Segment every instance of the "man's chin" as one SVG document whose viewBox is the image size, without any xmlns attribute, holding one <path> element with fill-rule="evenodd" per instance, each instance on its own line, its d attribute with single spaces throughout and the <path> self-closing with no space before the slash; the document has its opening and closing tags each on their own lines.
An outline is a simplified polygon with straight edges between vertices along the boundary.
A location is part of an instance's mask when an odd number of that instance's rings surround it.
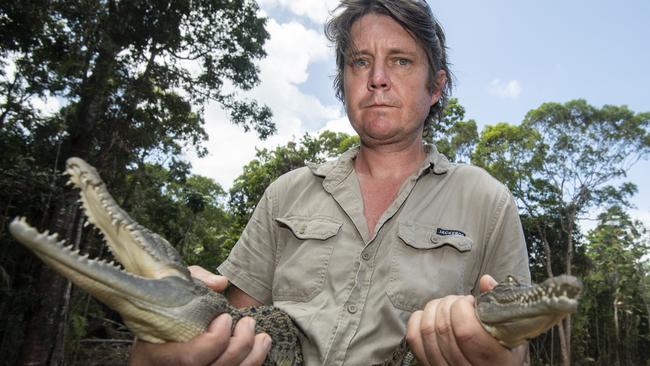
<svg viewBox="0 0 650 366">
<path fill-rule="evenodd" d="M 398 146 L 403 146 L 409 145 L 416 142 L 421 144 L 421 135 L 417 136 L 406 136 L 398 133 L 386 134 L 368 134 L 360 135 L 361 145 L 365 147 L 371 148 L 375 147 Z"/>
</svg>

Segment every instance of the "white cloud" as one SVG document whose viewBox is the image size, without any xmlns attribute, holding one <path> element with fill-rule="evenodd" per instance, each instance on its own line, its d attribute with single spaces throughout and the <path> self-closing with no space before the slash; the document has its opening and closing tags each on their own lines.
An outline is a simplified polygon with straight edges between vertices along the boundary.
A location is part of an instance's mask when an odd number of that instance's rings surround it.
<svg viewBox="0 0 650 366">
<path fill-rule="evenodd" d="M 265 46 L 268 56 L 261 61 L 262 77 L 271 77 L 284 79 L 288 82 L 299 84 L 305 82 L 308 76 L 307 69 L 309 63 L 325 60 L 329 55 L 328 42 L 322 34 L 299 23 L 295 22 L 280 24 L 274 19 L 270 19 L 267 24 L 267 29 L 271 36 Z"/>
<path fill-rule="evenodd" d="M 327 106 L 322 104 L 316 96 L 303 93 L 299 88 L 309 77 L 308 73 L 310 64 L 327 60 L 330 54 L 325 37 L 317 32 L 306 28 L 301 24 L 293 22 L 279 25 L 275 20 L 271 19 L 268 23 L 268 27 L 271 37 L 266 46 L 268 56 L 260 62 L 260 77 L 262 81 L 259 87 L 252 92 L 251 96 L 267 104 L 273 111 L 275 120 L 280 132 L 283 128 L 285 123 L 294 123 L 290 121 L 296 119 L 301 121 L 304 129 L 311 129 L 322 124 L 326 120 L 338 118 L 341 109 L 337 106 Z"/>
<path fill-rule="evenodd" d="M 271 148 L 288 142 L 300 136 L 300 121 L 296 119 L 285 121 L 277 134 L 264 141 L 260 141 L 254 132 L 245 133 L 241 127 L 234 125 L 228 120 L 227 113 L 215 105 L 207 108 L 205 117 L 206 121 L 205 128 L 210 140 L 206 143 L 209 153 L 207 157 L 199 159 L 193 153 L 187 154 L 193 166 L 193 173 L 210 177 L 218 182 L 226 190 L 230 188 L 234 179 L 242 173 L 242 167 L 254 158 L 256 152 L 255 148 Z"/>
<path fill-rule="evenodd" d="M 499 79 L 495 79 L 490 82 L 488 88 L 488 92 L 492 95 L 504 98 L 508 98 L 515 99 L 521 94 L 522 88 L 518 80 L 511 80 L 507 82 L 504 82 Z"/>
<path fill-rule="evenodd" d="M 316 132 L 317 135 L 326 130 L 336 132 L 341 132 L 346 133 L 349 135 L 355 135 L 356 133 L 352 127 L 346 115 L 342 117 L 337 119 L 327 121 L 323 128 Z"/>
<path fill-rule="evenodd" d="M 262 8 L 267 9 L 277 7 L 288 10 L 294 14 L 303 17 L 307 17 L 312 21 L 319 24 L 324 24 L 324 23 L 329 15 L 329 11 L 334 9 L 338 5 L 338 0 L 258 0 L 258 2 Z"/>
<path fill-rule="evenodd" d="M 243 166 L 255 157 L 255 148 L 272 148 L 300 138 L 305 132 L 310 132 L 318 129 L 329 121 L 337 121 L 342 119 L 343 109 L 338 105 L 325 105 L 315 96 L 302 92 L 299 87 L 309 79 L 310 65 L 325 61 L 331 56 L 327 41 L 323 35 L 296 22 L 280 23 L 271 18 L 266 25 L 271 37 L 264 46 L 268 56 L 259 62 L 261 84 L 246 95 L 272 108 L 278 132 L 266 141 L 260 141 L 254 132 L 244 133 L 241 127 L 233 125 L 228 121 L 227 113 L 214 104 L 210 105 L 206 110 L 206 130 L 210 138 L 206 146 L 210 154 L 201 160 L 189 153 L 189 158 L 193 166 L 193 172 L 213 178 L 226 189 L 230 188 L 234 179 L 241 174 Z"/>
</svg>

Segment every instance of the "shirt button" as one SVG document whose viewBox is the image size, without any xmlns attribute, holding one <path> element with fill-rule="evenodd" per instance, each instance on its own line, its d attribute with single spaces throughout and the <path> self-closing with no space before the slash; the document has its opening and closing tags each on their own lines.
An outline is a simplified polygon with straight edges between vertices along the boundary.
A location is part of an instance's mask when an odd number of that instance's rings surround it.
<svg viewBox="0 0 650 366">
<path fill-rule="evenodd" d="M 349 313 L 354 314 L 356 313 L 358 309 L 356 305 L 350 304 L 352 305 L 348 305 L 347 309 Z"/>
<path fill-rule="evenodd" d="M 362 259 L 367 261 L 368 260 L 372 257 L 371 256 L 368 252 L 363 252 L 361 258 L 362 256 Z"/>
</svg>

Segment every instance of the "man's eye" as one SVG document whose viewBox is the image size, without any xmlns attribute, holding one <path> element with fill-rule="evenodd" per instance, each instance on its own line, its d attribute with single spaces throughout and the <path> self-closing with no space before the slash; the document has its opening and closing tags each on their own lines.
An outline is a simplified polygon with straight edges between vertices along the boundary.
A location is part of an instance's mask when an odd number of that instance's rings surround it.
<svg viewBox="0 0 650 366">
<path fill-rule="evenodd" d="M 401 66 L 406 66 L 410 64 L 411 63 L 410 60 L 404 58 L 400 58 L 396 60 L 396 63 Z"/>
<path fill-rule="evenodd" d="M 353 60 L 352 65 L 356 67 L 364 67 L 368 65 L 368 61 L 364 59 L 355 59 L 357 60 Z"/>
</svg>

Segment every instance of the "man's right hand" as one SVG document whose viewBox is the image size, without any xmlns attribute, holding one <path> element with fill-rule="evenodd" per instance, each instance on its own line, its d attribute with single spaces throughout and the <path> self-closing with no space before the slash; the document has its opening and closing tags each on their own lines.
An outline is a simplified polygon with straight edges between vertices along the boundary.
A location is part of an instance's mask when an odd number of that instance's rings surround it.
<svg viewBox="0 0 650 366">
<path fill-rule="evenodd" d="M 180 343 L 172 342 L 157 344 L 136 340 L 131 352 L 130 365 L 136 366 L 147 365 L 241 365 L 249 366 L 262 365 L 271 346 L 271 337 L 264 333 L 255 335 L 255 320 L 247 317 L 240 320 L 231 334 L 232 318 L 227 314 L 222 314 L 212 321 L 205 333 L 199 335 L 187 342 Z M 215 275 L 200 267 L 192 266 L 190 271 L 194 277 L 201 280 L 214 290 L 223 291 L 228 283 L 225 277 Z"/>
</svg>

